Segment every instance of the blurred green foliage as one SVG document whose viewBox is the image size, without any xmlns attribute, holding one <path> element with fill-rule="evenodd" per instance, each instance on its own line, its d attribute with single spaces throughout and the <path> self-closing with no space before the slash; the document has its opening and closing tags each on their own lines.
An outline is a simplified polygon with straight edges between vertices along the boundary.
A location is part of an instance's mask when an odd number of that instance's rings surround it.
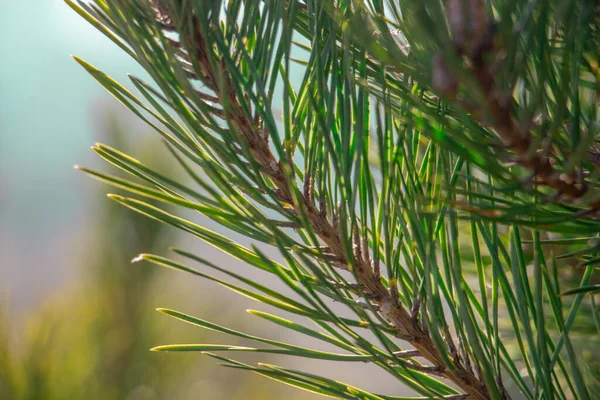
<svg viewBox="0 0 600 400">
<path fill-rule="evenodd" d="M 279 398 L 279 393 L 297 392 L 266 381 L 246 381 L 250 374 L 238 371 L 215 371 L 215 362 L 198 354 L 174 355 L 149 352 L 150 348 L 164 342 L 166 337 L 181 337 L 190 331 L 197 339 L 198 331 L 183 324 L 173 324 L 171 320 L 158 316 L 151 305 L 160 296 L 157 279 L 159 274 L 169 274 L 163 270 L 129 262 L 132 256 L 149 249 L 163 249 L 175 239 L 168 227 L 135 213 L 123 213 L 119 206 L 97 195 L 93 224 L 85 231 L 87 248 L 73 250 L 83 252 L 88 262 L 81 266 L 83 276 L 75 285 L 54 295 L 35 312 L 13 323 L 14 317 L 0 307 L 0 399 L 23 400 L 82 399 L 123 399 L 134 400 L 198 398 L 198 393 L 204 393 L 211 399 L 254 398 L 260 399 Z M 116 117 L 109 113 L 101 122 L 107 141 L 129 149 L 140 156 L 155 154 L 162 142 L 149 139 L 127 144 Z M 154 159 L 153 167 L 164 170 L 165 159 Z M 203 313 L 212 314 L 223 310 L 203 309 Z"/>
</svg>

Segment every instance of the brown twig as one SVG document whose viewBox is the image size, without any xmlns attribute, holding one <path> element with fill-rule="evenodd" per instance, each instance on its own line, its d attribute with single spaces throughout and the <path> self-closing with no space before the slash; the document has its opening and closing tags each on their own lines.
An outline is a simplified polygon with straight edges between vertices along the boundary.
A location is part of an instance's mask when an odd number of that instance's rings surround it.
<svg viewBox="0 0 600 400">
<path fill-rule="evenodd" d="M 157 17 L 162 21 L 173 21 L 177 25 L 193 26 L 181 35 L 181 44 L 195 60 L 199 68 L 205 85 L 217 95 L 219 102 L 227 112 L 232 130 L 236 131 L 249 149 L 254 160 L 261 166 L 261 170 L 277 188 L 274 192 L 279 201 L 298 215 L 305 214 L 312 228 L 327 247 L 336 261 L 352 268 L 359 286 L 372 303 L 396 330 L 396 336 L 407 339 L 415 349 L 414 351 L 429 362 L 431 366 L 423 366 L 411 363 L 405 367 L 447 378 L 459 387 L 473 399 L 481 400 L 489 398 L 488 391 L 484 383 L 462 365 L 457 363 L 453 370 L 447 368 L 428 333 L 399 301 L 395 285 L 389 290 L 383 284 L 362 252 L 358 230 L 354 229 L 355 256 L 351 259 L 347 259 L 341 234 L 334 221 L 330 222 L 327 217 L 326 200 L 322 195 L 319 201 L 319 209 L 313 202 L 311 189 L 305 190 L 299 201 L 293 201 L 292 188 L 296 185 L 285 173 L 281 162 L 277 161 L 259 130 L 253 127 L 251 116 L 245 112 L 238 99 L 225 63 L 211 59 L 213 53 L 209 50 L 194 15 L 185 14 L 186 21 L 178 21 L 169 15 L 166 3 L 180 5 L 181 0 L 163 1 L 151 0 L 157 10 Z M 217 70 L 212 67 L 213 62 L 221 67 Z M 332 219 L 338 218 L 337 211 L 332 214 Z"/>
<path fill-rule="evenodd" d="M 477 83 L 484 99 L 483 107 L 489 115 L 489 122 L 477 117 L 481 114 L 481 104 L 471 104 L 466 100 L 457 98 L 458 88 L 461 83 L 449 67 L 445 58 L 440 54 L 433 56 L 432 87 L 440 94 L 450 99 L 456 100 L 483 125 L 492 128 L 502 140 L 505 147 L 516 155 L 515 163 L 531 172 L 536 184 L 556 190 L 556 199 L 565 202 L 573 202 L 584 197 L 588 191 L 589 187 L 584 179 L 585 172 L 567 173 L 556 168 L 547 151 L 538 151 L 541 147 L 534 142 L 530 130 L 533 124 L 532 122 L 521 125 L 513 118 L 514 101 L 508 90 L 503 90 L 497 86 L 494 71 L 495 66 L 488 61 L 488 55 L 498 50 L 494 39 L 496 35 L 494 22 L 487 19 L 482 0 L 469 0 L 467 9 L 461 9 L 466 3 L 462 0 L 448 0 L 446 11 L 457 55 L 466 61 L 465 64 Z M 600 208 L 600 198 L 586 205 L 592 214 Z M 600 164 L 600 158 L 596 152 L 590 150 L 588 159 L 596 165 Z M 465 16 L 469 16 L 469 23 L 466 23 Z"/>
<path fill-rule="evenodd" d="M 402 350 L 404 351 L 399 351 L 392 353 L 395 357 L 400 358 L 410 358 L 419 357 L 420 355 L 420 353 L 416 350 Z"/>
</svg>

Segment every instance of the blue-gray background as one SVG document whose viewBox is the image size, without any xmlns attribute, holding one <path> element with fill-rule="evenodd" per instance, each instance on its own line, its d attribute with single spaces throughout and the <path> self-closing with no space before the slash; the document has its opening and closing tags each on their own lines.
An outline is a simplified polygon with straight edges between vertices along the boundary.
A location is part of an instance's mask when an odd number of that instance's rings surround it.
<svg viewBox="0 0 600 400">
<path fill-rule="evenodd" d="M 190 399 L 202 393 L 210 399 L 273 398 L 310 398 L 314 396 L 243 372 L 227 372 L 197 355 L 149 355 L 147 349 L 152 345 L 181 342 L 236 343 L 232 340 L 172 321 L 151 311 L 158 306 L 172 307 L 233 327 L 272 338 L 307 344 L 303 339 L 266 324 L 256 325 L 256 319 L 243 312 L 247 308 L 266 309 L 242 297 L 229 295 L 224 289 L 168 271 L 153 272 L 153 284 L 146 288 L 136 313 L 143 314 L 145 325 L 126 314 L 121 320 L 112 317 L 124 304 L 117 289 L 130 274 L 145 274 L 127 261 L 136 254 L 117 254 L 106 267 L 110 280 L 97 272 L 103 256 L 110 255 L 110 221 L 98 221 L 99 207 L 107 207 L 103 195 L 108 189 L 73 169 L 74 163 L 110 170 L 89 148 L 97 141 L 112 143 L 106 132 L 115 126 L 129 138 L 128 151 L 137 152 L 137 143 L 145 143 L 153 134 L 100 87 L 69 55 L 77 55 L 122 82 L 127 82 L 127 72 L 144 76 L 140 68 L 112 43 L 89 25 L 60 0 L 32 0 L 25 2 L 0 0 L 2 13 L 0 28 L 0 399 L 4 390 L 17 390 L 9 398 L 59 399 L 64 398 Z M 328 375 L 376 391 L 400 394 L 397 383 L 360 365 L 355 368 L 342 368 L 338 365 L 280 360 L 275 357 L 267 360 Z M 222 266 L 244 270 L 244 266 L 199 243 L 185 243 Z M 112 364 L 116 347 L 119 358 L 127 356 L 126 365 Z M 98 276 L 105 280 L 96 285 L 93 279 L 89 276 Z M 124 209 L 116 218 L 131 218 Z M 18 378 L 11 389 L 10 375 Z M 107 296 L 94 292 L 95 286 Z"/>
<path fill-rule="evenodd" d="M 0 26 L 0 269 L 0 290 L 8 295 L 8 301 L 16 307 L 32 306 L 50 292 L 58 290 L 78 270 L 72 270 L 78 242 L 87 238 L 81 236 L 88 218 L 91 182 L 72 169 L 75 163 L 85 164 L 94 154 L 88 149 L 98 139 L 95 123 L 106 107 L 118 108 L 111 99 L 69 55 L 75 54 L 96 64 L 115 76 L 125 77 L 127 72 L 139 72 L 139 67 L 60 0 L 36 0 L 24 2 L 2 0 L 2 22 Z"/>
</svg>

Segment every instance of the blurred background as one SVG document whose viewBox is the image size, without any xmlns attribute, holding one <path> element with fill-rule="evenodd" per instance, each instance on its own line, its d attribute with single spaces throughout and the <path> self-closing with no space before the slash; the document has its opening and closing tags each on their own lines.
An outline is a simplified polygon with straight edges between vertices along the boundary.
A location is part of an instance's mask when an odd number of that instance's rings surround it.
<svg viewBox="0 0 600 400">
<path fill-rule="evenodd" d="M 245 266 L 200 242 L 180 236 L 178 232 L 133 213 L 106 198 L 105 193 L 116 191 L 73 169 L 75 163 L 115 174 L 119 173 L 97 157 L 89 147 L 98 141 L 117 148 L 176 178 L 180 172 L 169 168 L 175 164 L 155 133 L 108 94 L 69 55 L 77 55 L 126 85 L 128 72 L 144 78 L 143 70 L 60 0 L 33 0 L 26 2 L 2 1 L 4 22 L 0 26 L 0 399 L 120 399 L 135 400 L 158 399 L 310 399 L 319 397 L 243 371 L 228 369 L 198 353 L 153 353 L 148 350 L 156 345 L 182 343 L 250 344 L 182 323 L 154 311 L 158 307 L 170 308 L 253 334 L 305 344 L 307 340 L 271 325 L 256 324 L 257 319 L 244 312 L 247 308 L 269 309 L 211 283 L 142 263 L 131 265 L 130 260 L 141 252 L 166 253 L 169 246 L 177 245 L 200 254 L 218 264 L 243 272 Z M 269 362 L 323 374 L 373 390 L 398 394 L 398 383 L 364 365 L 341 369 L 330 363 L 318 363 L 253 355 L 239 358 L 245 362 Z"/>
<path fill-rule="evenodd" d="M 155 135 L 112 98 L 70 58 L 70 53 L 82 57 L 123 82 L 128 72 L 144 76 L 136 64 L 59 0 L 36 0 L 25 2 L 2 1 L 4 22 L 0 26 L 0 399 L 223 399 L 308 398 L 312 396 L 244 372 L 230 370 L 197 353 L 151 353 L 148 349 L 159 344 L 195 342 L 235 344 L 233 340 L 182 323 L 155 312 L 156 307 L 174 308 L 210 320 L 218 314 L 219 323 L 248 331 L 253 318 L 245 313 L 249 301 L 200 280 L 147 265 L 129 263 L 140 252 L 166 253 L 167 247 L 181 242 L 176 232 L 124 209 L 104 196 L 110 189 L 72 169 L 75 163 L 106 170 L 111 169 L 96 158 L 89 146 L 98 141 L 114 146 L 153 165 L 168 171 L 169 157 Z M 236 263 L 212 250 L 207 256 L 216 262 Z M 202 252 L 202 243 L 189 243 L 192 249 Z"/>
</svg>

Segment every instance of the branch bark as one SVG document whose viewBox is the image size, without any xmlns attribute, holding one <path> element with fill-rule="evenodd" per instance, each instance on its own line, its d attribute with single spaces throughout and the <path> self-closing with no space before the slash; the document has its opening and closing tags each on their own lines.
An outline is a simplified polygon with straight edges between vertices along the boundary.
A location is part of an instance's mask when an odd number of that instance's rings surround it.
<svg viewBox="0 0 600 400">
<path fill-rule="evenodd" d="M 471 398 L 479 400 L 490 399 L 489 393 L 484 383 L 461 363 L 454 360 L 454 370 L 447 368 L 430 335 L 400 302 L 398 296 L 383 285 L 376 270 L 372 267 L 365 249 L 364 256 L 356 251 L 352 260 L 347 259 L 341 234 L 333 221 L 329 221 L 326 211 L 314 203 L 314 195 L 311 190 L 303 190 L 300 201 L 293 202 L 292 191 L 296 183 L 287 178 L 282 161 L 277 160 L 271 151 L 264 135 L 252 125 L 253 118 L 244 111 L 231 84 L 231 78 L 224 67 L 215 72 L 213 65 L 222 65 L 220 60 L 211 59 L 214 53 L 207 47 L 207 43 L 198 26 L 198 20 L 192 15 L 186 15 L 187 21 L 178 21 L 175 13 L 170 13 L 171 6 L 179 7 L 182 0 L 149 0 L 155 8 L 157 20 L 161 23 L 167 22 L 169 27 L 191 24 L 192 28 L 187 30 L 180 37 L 181 47 L 187 50 L 189 56 L 194 58 L 200 68 L 204 84 L 217 95 L 219 103 L 227 113 L 233 128 L 247 144 L 255 160 L 261 167 L 262 173 L 271 180 L 277 188 L 275 192 L 278 200 L 292 209 L 299 215 L 301 211 L 307 216 L 312 228 L 339 263 L 353 268 L 359 285 L 397 332 L 399 337 L 406 338 L 419 354 L 426 359 L 431 365 L 424 368 L 451 381 L 459 387 Z M 358 238 L 359 247 L 362 241 Z"/>
<path fill-rule="evenodd" d="M 450 23 L 454 48 L 459 58 L 465 60 L 469 71 L 475 79 L 485 100 L 483 105 L 489 116 L 489 122 L 479 118 L 479 105 L 470 104 L 464 101 L 460 102 L 466 110 L 470 111 L 479 124 L 493 129 L 502 141 L 505 147 L 516 155 L 516 164 L 532 173 L 536 184 L 553 189 L 556 193 L 553 198 L 569 202 L 580 200 L 589 192 L 589 186 L 585 180 L 583 171 L 560 171 L 553 164 L 550 157 L 539 144 L 534 143 L 530 129 L 533 125 L 531 121 L 521 125 L 513 116 L 514 101 L 510 90 L 503 90 L 497 85 L 494 73 L 494 67 L 485 57 L 499 53 L 496 37 L 495 25 L 484 10 L 483 0 L 469 0 L 470 15 L 469 24 L 464 24 L 465 12 L 463 0 L 449 0 L 446 7 L 446 16 Z M 461 83 L 449 67 L 446 60 L 440 53 L 432 58 L 433 77 L 432 86 L 436 92 L 452 100 L 457 100 L 458 88 Z M 585 214 L 596 213 L 600 208 L 600 197 L 586 204 L 587 210 L 583 210 Z M 599 162 L 591 148 L 587 157 L 593 165 Z"/>
</svg>

